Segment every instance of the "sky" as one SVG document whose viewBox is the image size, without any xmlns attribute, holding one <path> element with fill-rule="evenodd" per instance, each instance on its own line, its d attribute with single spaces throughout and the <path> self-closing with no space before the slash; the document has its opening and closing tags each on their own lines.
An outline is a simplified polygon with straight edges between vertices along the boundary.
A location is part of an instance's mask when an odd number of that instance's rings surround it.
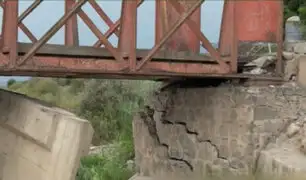
<svg viewBox="0 0 306 180">
<path fill-rule="evenodd" d="M 59 18 L 64 15 L 64 1 L 60 0 L 46 0 L 40 4 L 23 22 L 37 38 L 42 37 L 52 25 L 56 23 Z M 137 48 L 153 48 L 154 42 L 155 1 L 151 0 L 145 0 L 143 4 L 138 9 L 137 28 Z M 212 43 L 217 43 L 219 38 L 219 32 L 221 21 L 223 6 L 223 0 L 206 0 L 201 7 L 201 30 Z M 99 0 L 98 2 L 100 6 L 114 22 L 120 17 L 121 4 L 121 0 Z M 80 18 L 78 21 L 79 25 L 79 33 L 80 45 L 91 45 L 98 39 L 91 32 Z M 102 32 L 106 32 L 108 28 L 107 26 L 99 16 L 87 2 L 82 8 L 99 28 Z M 57 44 L 64 44 L 64 28 L 62 28 L 52 37 L 48 43 Z M 21 0 L 19 6 L 19 13 L 21 14 L 34 0 Z M 13 78 L 17 80 L 23 80 L 28 78 L 26 77 L 0 77 L 0 84 L 5 83 L 8 79 Z M 19 42 L 31 42 L 20 29 L 19 32 Z M 115 47 L 117 43 L 117 37 L 111 35 L 110 40 Z M 2 27 L 2 23 L 0 20 L 0 24 Z M 1 12 L 1 18 L 2 16 L 2 10 Z"/>
</svg>

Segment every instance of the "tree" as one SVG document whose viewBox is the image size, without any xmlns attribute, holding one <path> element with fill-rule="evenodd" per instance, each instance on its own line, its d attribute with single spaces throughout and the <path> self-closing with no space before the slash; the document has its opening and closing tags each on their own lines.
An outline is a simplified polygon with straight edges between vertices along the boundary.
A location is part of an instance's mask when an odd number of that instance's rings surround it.
<svg viewBox="0 0 306 180">
<path fill-rule="evenodd" d="M 7 87 L 9 87 L 16 83 L 16 80 L 14 79 L 9 79 L 7 82 Z"/>
</svg>

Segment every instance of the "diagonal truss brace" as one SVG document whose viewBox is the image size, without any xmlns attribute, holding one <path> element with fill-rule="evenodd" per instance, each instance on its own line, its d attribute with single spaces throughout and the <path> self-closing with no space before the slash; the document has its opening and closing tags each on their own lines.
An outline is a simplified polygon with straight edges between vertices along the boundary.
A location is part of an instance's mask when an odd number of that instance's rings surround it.
<svg viewBox="0 0 306 180">
<path fill-rule="evenodd" d="M 17 63 L 18 66 L 23 65 L 26 61 L 34 56 L 35 52 L 49 40 L 61 27 L 65 24 L 67 20 L 75 14 L 88 0 L 79 0 L 73 7 L 70 11 L 69 11 L 61 18 L 58 21 L 53 27 L 51 27 L 47 33 L 33 45 L 33 46 Z"/>
<path fill-rule="evenodd" d="M 151 60 L 153 56 L 166 42 L 184 23 L 196 10 L 205 0 L 200 0 L 192 6 L 187 12 L 184 12 L 180 19 L 176 22 L 173 26 L 165 35 L 153 48 L 147 55 L 147 56 L 142 59 L 136 67 L 136 70 L 140 70 L 145 64 Z"/>
<path fill-rule="evenodd" d="M 122 18 L 121 16 L 115 23 L 109 22 L 108 27 L 109 25 L 109 28 L 105 34 L 106 38 L 108 38 L 114 33 L 117 31 L 119 31 L 118 28 L 120 27 Z M 102 44 L 101 40 L 99 40 L 92 46 L 96 47 L 100 47 L 103 43 Z M 145 1 L 143 0 L 136 0 L 138 1 L 137 3 L 137 7 L 138 7 Z M 88 1 L 91 2 L 91 1 L 92 0 Z"/>
<path fill-rule="evenodd" d="M 26 18 L 30 12 L 31 12 L 43 1 L 41 0 L 36 0 L 33 4 L 29 5 L 31 6 L 27 8 L 18 19 L 18 25 L 19 27 L 32 42 L 37 42 L 37 39 L 32 33 L 22 22 L 22 20 Z M 2 1 L 0 1 L 0 5 L 4 10 L 4 2 Z"/>
<path fill-rule="evenodd" d="M 208 51 L 213 57 L 223 68 L 228 69 L 229 67 L 222 59 L 218 51 L 213 47 L 209 41 L 203 34 L 200 29 L 194 28 L 192 27 L 196 27 L 196 26 L 195 22 L 189 19 L 187 19 L 187 24 L 192 32 L 199 38 L 202 43 L 201 43 L 204 48 L 208 50 Z M 184 8 L 180 3 L 175 0 L 169 0 L 169 1 L 178 13 L 180 13 L 184 12 Z"/>
</svg>

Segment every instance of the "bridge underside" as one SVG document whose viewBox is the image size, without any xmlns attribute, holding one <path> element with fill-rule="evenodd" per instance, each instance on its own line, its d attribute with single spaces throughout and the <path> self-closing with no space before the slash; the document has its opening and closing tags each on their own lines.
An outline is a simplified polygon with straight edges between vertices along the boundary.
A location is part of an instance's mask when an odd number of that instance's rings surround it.
<svg viewBox="0 0 306 180">
<path fill-rule="evenodd" d="M 159 79 L 213 77 L 218 78 L 249 78 L 275 80 L 282 80 L 282 57 L 281 53 L 282 43 L 282 2 L 264 2 L 255 0 L 249 2 L 228 0 L 224 2 L 219 43 L 218 48 L 215 48 L 201 31 L 201 6 L 204 0 L 175 1 L 171 0 L 163 1 L 156 1 L 155 20 L 155 43 L 152 49 L 137 49 L 137 8 L 144 2 L 140 0 L 130 1 L 122 0 L 121 18 L 113 22 L 95 0 L 81 0 L 76 2 L 72 0 L 65 0 L 65 13 L 39 40 L 26 26 L 22 21 L 27 17 L 43 2 L 36 0 L 22 14 L 18 14 L 19 1 L 4 1 L 1 5 L 4 11 L 0 49 L 0 75 L 68 77 L 114 78 L 129 79 Z M 240 73 L 246 61 L 239 57 L 238 47 L 240 42 L 271 42 L 277 44 L 277 60 L 273 76 L 258 76 Z M 77 17 L 81 19 L 98 39 L 93 46 L 79 46 L 79 38 L 82 34 L 78 25 Z M 88 3 L 110 28 L 104 34 L 84 11 L 81 7 Z M 51 37 L 62 27 L 65 27 L 65 45 L 47 44 Z M 24 43 L 18 42 L 18 31 L 19 27 L 33 43 Z M 116 35 L 118 39 L 118 47 L 114 46 L 108 39 L 112 35 Z M 206 54 L 200 53 L 200 45 L 206 50 Z M 246 14 L 250 14 L 247 19 L 240 19 Z M 272 18 L 266 18 L 262 18 L 268 16 Z M 263 24 L 266 28 L 262 29 Z"/>
</svg>

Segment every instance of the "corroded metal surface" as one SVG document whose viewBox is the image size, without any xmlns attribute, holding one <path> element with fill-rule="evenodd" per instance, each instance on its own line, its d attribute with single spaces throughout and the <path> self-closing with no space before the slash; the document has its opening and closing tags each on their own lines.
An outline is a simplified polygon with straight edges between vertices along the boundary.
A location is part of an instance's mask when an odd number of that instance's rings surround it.
<svg viewBox="0 0 306 180">
<path fill-rule="evenodd" d="M 5 0 L 1 4 L 4 10 L 1 39 L 0 74 L 11 72 L 11 75 L 18 73 L 25 75 L 34 72 L 48 74 L 69 74 L 77 74 L 81 77 L 84 72 L 88 73 L 112 76 L 120 75 L 123 79 L 131 76 L 140 77 L 160 76 L 167 77 L 192 77 L 219 76 L 237 74 L 238 62 L 237 48 L 240 41 L 254 41 L 273 42 L 279 44 L 277 70 L 279 76 L 281 72 L 282 18 L 282 9 L 283 5 L 281 1 L 261 1 L 257 0 L 247 1 L 239 1 L 225 0 L 219 42 L 219 48 L 215 48 L 201 31 L 201 6 L 204 0 L 182 0 L 178 1 L 172 0 L 156 0 L 155 44 L 152 49 L 139 56 L 139 52 L 136 48 L 137 36 L 137 17 L 142 15 L 138 13 L 137 8 L 142 5 L 143 0 L 122 0 L 121 18 L 116 21 L 112 20 L 95 0 L 66 0 L 64 4 L 65 14 L 40 38 L 26 27 L 23 20 L 37 8 L 43 1 L 36 0 L 18 17 L 18 1 Z M 78 32 L 77 16 L 83 21 L 98 39 L 92 46 L 110 54 L 106 60 L 103 55 L 92 57 L 93 50 L 79 46 L 79 37 L 83 35 Z M 61 27 L 65 27 L 65 46 L 70 47 L 78 47 L 83 56 L 56 52 L 62 50 L 52 48 L 46 44 Z M 109 28 L 104 34 L 97 25 L 81 7 L 87 2 Z M 18 48 L 18 28 L 20 28 L 33 44 L 26 52 Z M 204 47 L 209 54 L 203 61 L 199 60 L 200 45 Z M 160 53 L 166 51 L 174 55 L 165 59 L 156 61 L 156 56 L 161 57 Z M 114 46 L 108 39 L 115 34 L 118 38 L 118 46 Z M 47 54 L 38 54 L 42 49 L 49 49 Z M 197 62 L 192 59 L 187 57 L 197 57 Z M 179 56 L 178 53 L 184 53 L 184 56 Z"/>
</svg>

